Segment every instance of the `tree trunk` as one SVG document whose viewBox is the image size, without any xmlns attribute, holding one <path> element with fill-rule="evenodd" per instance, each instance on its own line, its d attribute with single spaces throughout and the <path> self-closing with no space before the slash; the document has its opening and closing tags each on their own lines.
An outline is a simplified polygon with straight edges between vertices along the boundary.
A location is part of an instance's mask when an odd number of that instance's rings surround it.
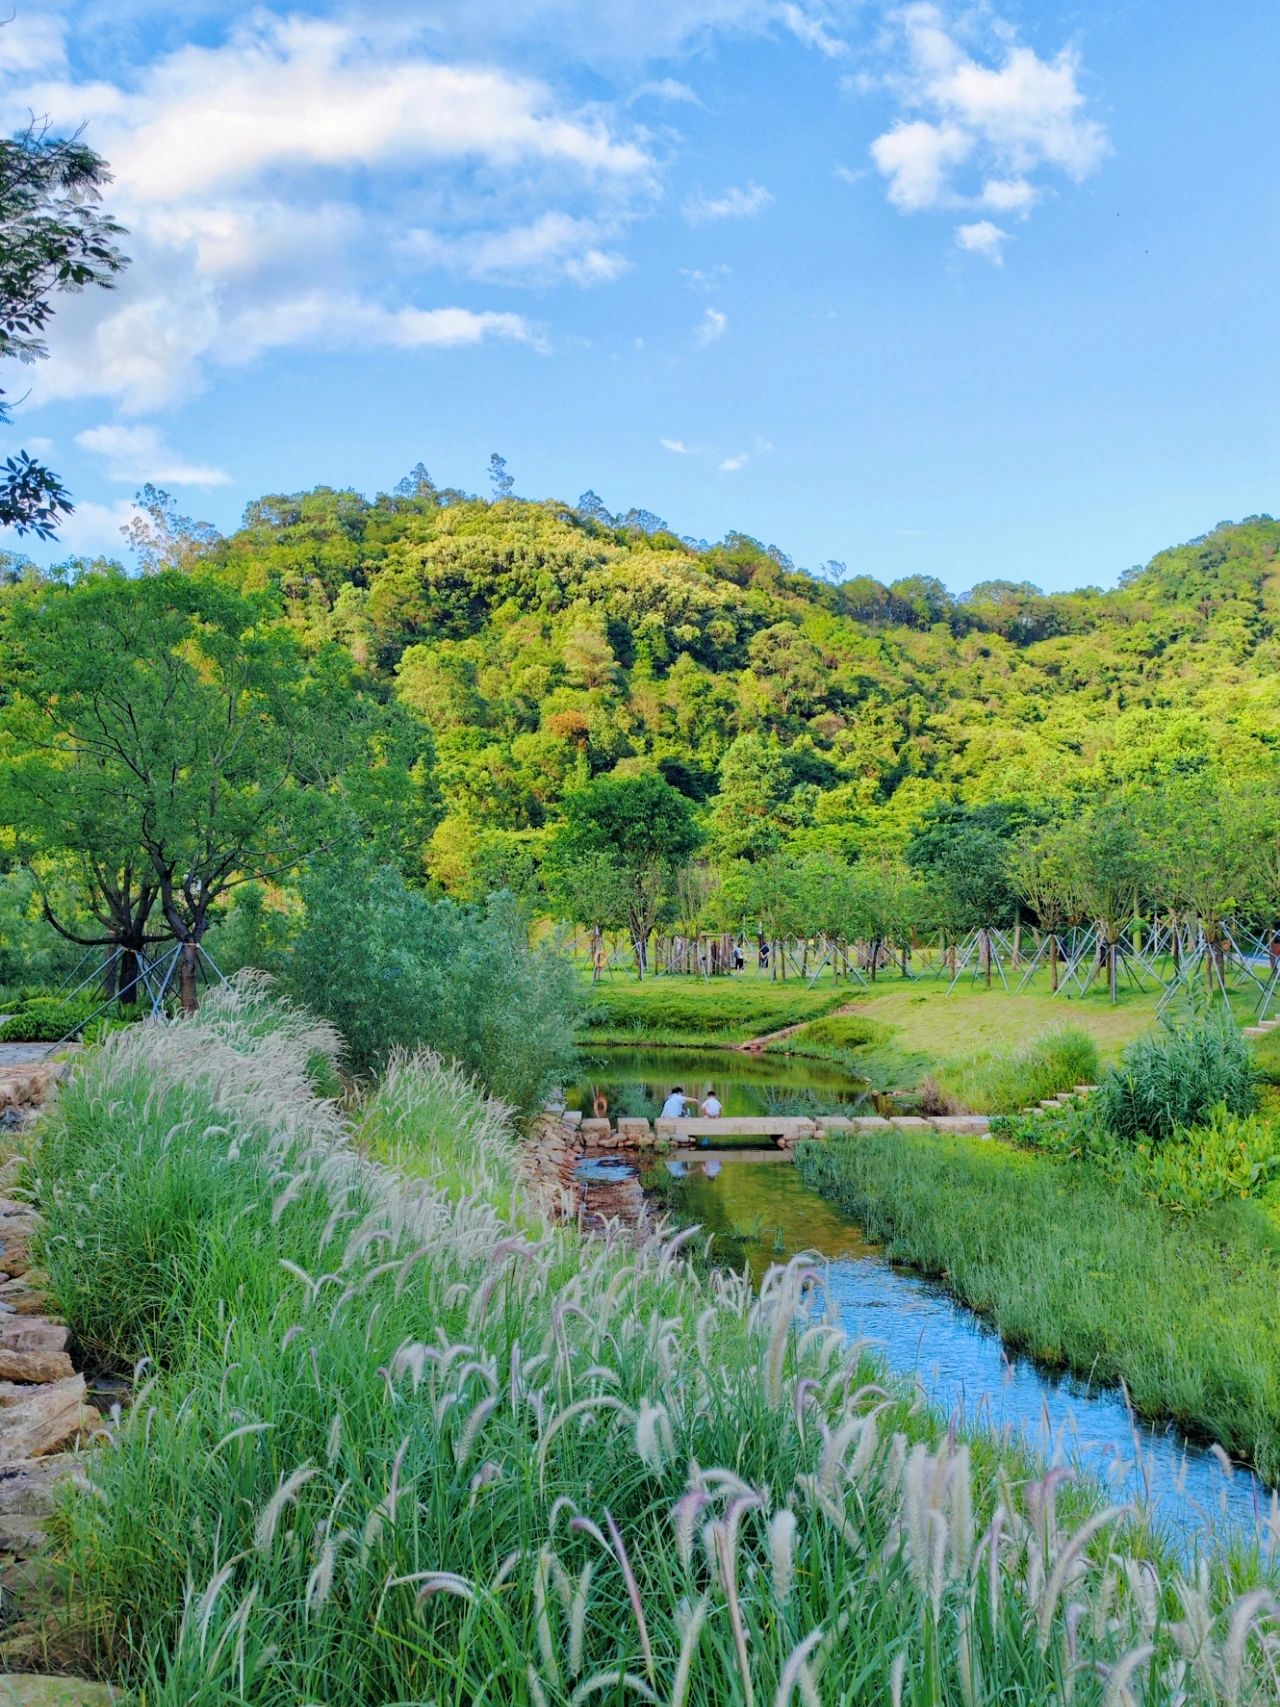
<svg viewBox="0 0 1280 1707">
<path fill-rule="evenodd" d="M 103 977 L 103 998 L 107 1001 L 115 1000 L 119 989 L 121 973 L 120 948 L 118 938 L 113 934 L 107 946 L 107 956 L 104 964 Z"/>
<path fill-rule="evenodd" d="M 1021 937 L 1021 923 L 1015 925 L 1013 935 L 1012 946 L 1011 967 L 1016 969 L 1020 963 Z"/>
<path fill-rule="evenodd" d="M 123 947 L 121 951 L 118 965 L 117 991 L 121 1005 L 135 1005 L 140 997 L 138 988 L 140 972 L 138 953 L 132 947 Z"/>
<path fill-rule="evenodd" d="M 181 1005 L 184 1014 L 191 1015 L 197 1011 L 198 1005 L 197 982 L 197 966 L 198 946 L 196 941 L 190 939 L 182 943 L 179 962 L 179 985 Z"/>
<path fill-rule="evenodd" d="M 901 971 L 904 978 L 908 977 L 908 961 L 909 949 L 905 939 L 901 951 Z"/>
<path fill-rule="evenodd" d="M 1050 934 L 1049 953 L 1051 980 L 1051 993 L 1056 993 L 1059 985 L 1058 942 L 1055 930 Z"/>
<path fill-rule="evenodd" d="M 1107 946 L 1109 992 L 1111 1005 L 1115 1005 L 1118 1001 L 1117 978 L 1117 964 L 1118 948 L 1116 942 L 1112 941 Z"/>
<path fill-rule="evenodd" d="M 989 931 L 984 927 L 980 932 L 980 954 L 986 989 L 992 988 L 992 951 Z"/>
</svg>

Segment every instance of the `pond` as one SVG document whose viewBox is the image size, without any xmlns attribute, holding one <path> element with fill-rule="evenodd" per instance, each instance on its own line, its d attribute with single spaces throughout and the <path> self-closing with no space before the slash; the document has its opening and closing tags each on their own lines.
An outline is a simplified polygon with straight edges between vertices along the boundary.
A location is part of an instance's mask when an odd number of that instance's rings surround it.
<svg viewBox="0 0 1280 1707">
<path fill-rule="evenodd" d="M 826 1062 L 779 1055 L 743 1053 L 739 1051 L 637 1048 L 587 1049 L 582 1050 L 577 1081 L 565 1089 L 567 1108 L 591 1114 L 598 1093 L 607 1099 L 609 1115 L 656 1118 L 666 1097 L 677 1084 L 699 1102 L 713 1085 L 727 1117 L 849 1112 L 865 1105 L 870 1090 L 867 1083 Z"/>
<path fill-rule="evenodd" d="M 1112 1499 L 1143 1504 L 1158 1527 L 1187 1556 L 1230 1538 L 1252 1540 L 1268 1525 L 1272 1545 L 1280 1544 L 1280 1524 L 1272 1496 L 1257 1477 L 1242 1468 L 1226 1469 L 1216 1454 L 1173 1429 L 1132 1417 L 1120 1392 L 1047 1371 L 1026 1358 L 1009 1356 L 995 1332 L 939 1285 L 888 1262 L 879 1246 L 803 1181 L 795 1165 L 775 1151 L 671 1158 L 657 1163 L 643 1178 L 650 1201 L 680 1224 L 698 1223 L 711 1236 L 713 1260 L 740 1269 L 746 1264 L 757 1282 L 771 1264 L 808 1250 L 825 1257 L 825 1286 L 848 1335 L 876 1340 L 878 1350 L 895 1373 L 915 1381 L 941 1411 L 1022 1441 L 1049 1462 L 1071 1462 L 1103 1483 Z M 611 1158 L 607 1166 L 614 1179 L 624 1164 Z"/>
</svg>

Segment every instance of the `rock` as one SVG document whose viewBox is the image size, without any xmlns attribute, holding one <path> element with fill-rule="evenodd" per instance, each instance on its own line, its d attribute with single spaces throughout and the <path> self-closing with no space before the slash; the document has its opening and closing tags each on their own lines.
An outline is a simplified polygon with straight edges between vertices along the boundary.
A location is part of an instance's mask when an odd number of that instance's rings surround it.
<svg viewBox="0 0 1280 1707">
<path fill-rule="evenodd" d="M 31 1283 L 31 1270 L 25 1275 L 9 1279 L 0 1284 L 0 1312 L 11 1312 L 19 1314 L 45 1316 L 48 1312 L 50 1302 L 46 1293 L 33 1287 Z"/>
<path fill-rule="evenodd" d="M 78 1678 L 5 1675 L 0 1677 L 0 1707 L 105 1707 L 124 1698 L 110 1685 Z"/>
<path fill-rule="evenodd" d="M 989 1122 L 986 1116 L 941 1116 L 933 1117 L 930 1122 L 934 1129 L 951 1135 L 970 1136 L 985 1136 L 989 1129 Z"/>
<path fill-rule="evenodd" d="M 927 1131 L 932 1129 L 930 1121 L 924 1117 L 912 1116 L 893 1116 L 890 1122 L 895 1129 L 907 1131 Z M 3 1301 L 3 1289 L 0 1287 L 0 1301 Z"/>
<path fill-rule="evenodd" d="M 649 1120 L 644 1118 L 618 1117 L 617 1130 L 619 1138 L 630 1144 L 641 1144 L 651 1139 L 652 1131 Z"/>
<path fill-rule="evenodd" d="M 0 1517 L 15 1515 L 30 1517 L 45 1517 L 53 1512 L 57 1488 L 69 1480 L 84 1483 L 86 1478 L 81 1460 L 73 1454 L 67 1453 L 9 1463 L 0 1466 Z"/>
<path fill-rule="evenodd" d="M 74 1374 L 73 1368 L 66 1350 L 67 1328 L 39 1318 L 17 1316 L 0 1318 L 0 1380 L 58 1383 Z"/>
<path fill-rule="evenodd" d="M 19 1276 L 26 1273 L 31 1266 L 29 1244 L 36 1227 L 34 1221 L 28 1218 L 10 1217 L 0 1222 L 0 1273 L 12 1276 Z"/>
<path fill-rule="evenodd" d="M 583 1118 L 578 1129 L 586 1143 L 599 1143 L 610 1136 L 611 1132 L 610 1121 L 606 1118 Z"/>
<path fill-rule="evenodd" d="M 21 1174 L 22 1160 L 21 1156 L 12 1156 L 0 1164 L 0 1189 L 7 1189 L 16 1183 Z"/>
<path fill-rule="evenodd" d="M 27 1396 L 0 1409 L 0 1465 L 11 1464 L 55 1452 L 89 1434 L 102 1422 L 99 1413 L 87 1403 L 85 1382 L 81 1374 L 31 1387 Z"/>
</svg>

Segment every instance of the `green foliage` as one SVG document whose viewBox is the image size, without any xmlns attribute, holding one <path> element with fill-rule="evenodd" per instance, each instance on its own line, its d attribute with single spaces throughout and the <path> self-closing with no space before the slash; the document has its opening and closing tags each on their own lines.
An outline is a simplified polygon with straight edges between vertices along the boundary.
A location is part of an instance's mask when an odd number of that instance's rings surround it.
<svg viewBox="0 0 1280 1707">
<path fill-rule="evenodd" d="M 1122 1190 L 1089 1163 L 1060 1162 L 992 1144 L 897 1133 L 802 1146 L 797 1157 L 806 1177 L 877 1238 L 887 1239 L 891 1255 L 939 1276 L 966 1302 L 991 1318 L 1007 1345 L 1096 1380 L 1121 1381 L 1140 1414 L 1172 1418 L 1255 1463 L 1268 1480 L 1280 1473 L 1280 1344 L 1273 1327 L 1280 1263 L 1273 1238 L 1245 1223 L 1225 1263 L 1216 1231 Z M 1025 1125 L 1038 1131 L 1050 1118 Z"/>
<path fill-rule="evenodd" d="M 4 630 L 11 661 L 10 694 L 0 719 L 0 811 L 15 830 L 19 852 L 37 869 L 60 860 L 76 864 L 91 909 L 121 942 L 139 949 L 158 923 L 180 940 L 199 942 L 225 890 L 251 878 L 289 873 L 354 818 L 385 855 L 418 846 L 433 821 L 429 742 L 357 685 L 352 663 L 331 647 L 308 659 L 265 597 L 240 593 L 213 574 L 167 570 L 139 578 L 113 571 L 87 572 L 65 584 L 16 589 Z M 188 977 L 183 997 L 195 1000 Z"/>
<path fill-rule="evenodd" d="M 55 1528 L 96 1666 L 153 1707 L 322 1700 L 332 1707 L 419 1701 L 539 1704 L 641 1697 L 696 1707 L 792 1700 L 851 1678 L 859 1699 L 903 1693 L 904 1706 L 1030 1707 L 1070 1696 L 1083 1707 L 1110 1701 L 1121 1658 L 1151 1640 L 1142 1686 L 1152 1699 L 1179 1659 L 1170 1619 L 1196 1616 L 1207 1666 L 1182 1673 L 1187 1707 L 1211 1707 L 1227 1628 L 1242 1700 L 1264 1699 L 1271 1685 L 1248 1603 L 1234 1616 L 1229 1599 L 1257 1574 L 1185 1582 L 1145 1532 L 1101 1513 L 1040 1477 L 1015 1448 L 947 1424 L 822 1321 L 806 1262 L 773 1273 L 757 1299 L 737 1283 L 700 1281 L 666 1239 L 595 1241 L 547 1220 L 519 1188 L 512 1135 L 469 1083 L 431 1058 L 399 1063 L 364 1108 L 354 1135 L 307 1089 L 305 1059 L 334 1039 L 295 1016 L 242 1024 L 234 992 L 213 997 L 196 1020 L 139 1030 L 86 1061 L 45 1123 L 30 1180 L 47 1217 L 45 1268 L 77 1342 L 117 1364 L 150 1357 L 146 1391 L 84 1467 L 92 1489 L 67 1488 Z M 834 1605 L 850 1615 L 824 1642 Z"/>
<path fill-rule="evenodd" d="M 941 1088 L 965 1110 L 995 1114 L 1010 1114 L 1071 1089 L 1074 1085 L 1096 1083 L 1099 1072 L 1099 1053 L 1093 1037 L 1076 1026 L 1057 1026 L 1006 1054 L 986 1054 L 964 1063 L 950 1063 L 937 1074 Z"/>
<path fill-rule="evenodd" d="M 1097 1110 L 1086 1106 L 1042 1116 L 993 1122 L 993 1133 L 1021 1146 L 1083 1161 L 1121 1188 L 1178 1212 L 1200 1211 L 1226 1201 L 1263 1198 L 1280 1174 L 1280 1132 L 1273 1121 L 1255 1114 L 1239 1115 L 1218 1104 L 1199 1126 L 1177 1129 L 1161 1140 L 1118 1141 L 1102 1124 Z"/>
<path fill-rule="evenodd" d="M 523 1110 L 535 1107 L 573 1063 L 573 1032 L 584 998 L 569 963 L 547 949 L 529 947 L 527 919 L 509 896 L 499 894 L 476 906 L 429 900 L 408 887 L 393 866 L 377 865 L 366 849 L 348 848 L 311 866 L 302 883 L 306 919 L 285 959 L 281 981 L 289 995 L 337 1024 L 348 1045 L 350 1070 L 362 1076 L 383 1067 L 395 1051 L 427 1046 L 471 1073 L 495 1095 Z"/>
<path fill-rule="evenodd" d="M 114 242 L 124 229 L 101 211 L 101 191 L 111 178 L 104 161 L 76 136 L 61 139 L 34 122 L 16 136 L 0 140 L 0 360 L 38 361 L 49 354 L 43 336 L 53 313 L 53 296 L 93 285 L 108 288 L 127 262 Z M 24 452 L 0 465 L 0 525 L 48 539 L 72 506 L 59 478 Z M 0 391 L 0 424 L 7 423 L 11 413 Z"/>
<path fill-rule="evenodd" d="M 32 997 L 16 1007 L 0 1025 L 0 1042 L 23 1041 L 53 1042 L 65 1037 L 81 1024 L 88 1021 L 100 1004 L 100 997 L 80 995 L 70 1000 L 57 994 Z"/>
<path fill-rule="evenodd" d="M 1118 1067 L 1107 1070 L 1092 1101 L 1099 1121 L 1111 1134 L 1124 1141 L 1167 1139 L 1176 1129 L 1199 1125 L 1220 1103 L 1233 1115 L 1248 1115 L 1256 1105 L 1255 1073 L 1247 1041 L 1229 1017 L 1200 1016 L 1181 1026 L 1169 1024 L 1130 1043 Z"/>
</svg>

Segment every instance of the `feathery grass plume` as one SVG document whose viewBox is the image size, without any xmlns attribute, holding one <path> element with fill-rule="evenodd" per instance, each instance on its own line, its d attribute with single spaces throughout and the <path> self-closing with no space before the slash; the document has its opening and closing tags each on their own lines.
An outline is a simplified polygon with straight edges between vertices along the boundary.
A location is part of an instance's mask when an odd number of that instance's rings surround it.
<svg viewBox="0 0 1280 1707">
<path fill-rule="evenodd" d="M 666 1240 L 598 1242 L 544 1220 L 520 1189 L 514 1136 L 474 1087 L 427 1056 L 400 1062 L 348 1124 L 309 1079 L 300 1035 L 274 1045 L 260 1008 L 242 1039 L 230 1013 L 216 1034 L 184 1021 L 85 1055 L 40 1136 L 33 1173 L 49 1219 L 86 1228 L 86 1247 L 50 1250 L 50 1270 L 70 1326 L 133 1360 L 150 1354 L 149 1384 L 92 1464 L 93 1497 L 70 1491 L 55 1520 L 57 1544 L 82 1593 L 100 1667 L 159 1707 L 324 1698 L 327 1707 L 367 1707 L 368 1700 L 656 1700 L 679 1707 L 775 1698 L 784 1681 L 793 1707 L 847 1674 L 902 1700 L 910 1688 L 970 1707 L 1097 1707 L 1132 1652 L 1149 1642 L 1152 1678 L 1177 1680 L 1189 1707 L 1221 1707 L 1228 1643 L 1242 1707 L 1273 1699 L 1276 1626 L 1269 1606 L 1239 1607 L 1259 1581 L 1255 1564 L 1224 1559 L 1188 1583 L 1157 1540 L 1131 1520 L 1111 1531 L 1112 1558 L 1087 1570 L 1100 1503 L 1087 1485 L 1043 1487 L 1020 1447 L 946 1422 L 829 1330 L 822 1291 L 803 1264 L 776 1269 L 757 1294 L 744 1275 L 696 1272 Z M 289 1466 L 325 1466 L 289 1491 Z M 291 1338 L 303 1291 L 316 1298 Z"/>
</svg>

